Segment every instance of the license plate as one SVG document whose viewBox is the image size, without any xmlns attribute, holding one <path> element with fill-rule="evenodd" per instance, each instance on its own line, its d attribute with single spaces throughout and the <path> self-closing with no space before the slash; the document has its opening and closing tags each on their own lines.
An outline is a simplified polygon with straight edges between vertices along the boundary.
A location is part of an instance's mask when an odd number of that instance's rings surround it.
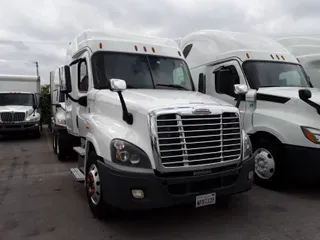
<svg viewBox="0 0 320 240">
<path fill-rule="evenodd" d="M 211 194 L 206 194 L 197 196 L 196 199 L 196 206 L 195 206 L 196 208 L 209 205 L 214 205 L 216 202 L 216 193 L 209 193 Z"/>
</svg>

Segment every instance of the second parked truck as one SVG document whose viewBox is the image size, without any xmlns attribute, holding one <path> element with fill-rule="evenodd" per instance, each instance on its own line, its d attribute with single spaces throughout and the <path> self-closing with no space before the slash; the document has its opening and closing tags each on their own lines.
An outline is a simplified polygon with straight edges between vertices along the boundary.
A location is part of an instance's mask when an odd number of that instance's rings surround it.
<svg viewBox="0 0 320 240">
<path fill-rule="evenodd" d="M 218 203 L 220 198 L 252 189 L 254 166 L 250 141 L 247 135 L 240 127 L 239 109 L 225 102 L 196 91 L 188 68 L 178 46 L 173 40 L 143 36 L 115 30 L 102 31 L 88 30 L 77 36 L 70 44 L 67 54 L 68 65 L 64 66 L 64 91 L 66 95 L 66 126 L 75 150 L 79 155 L 78 167 L 70 169 L 79 182 L 84 182 L 90 208 L 97 217 L 103 216 L 110 207 L 125 209 L 144 209 L 164 207 L 180 204 L 193 204 L 198 207 Z M 234 88 L 240 93 L 241 89 Z"/>
</svg>

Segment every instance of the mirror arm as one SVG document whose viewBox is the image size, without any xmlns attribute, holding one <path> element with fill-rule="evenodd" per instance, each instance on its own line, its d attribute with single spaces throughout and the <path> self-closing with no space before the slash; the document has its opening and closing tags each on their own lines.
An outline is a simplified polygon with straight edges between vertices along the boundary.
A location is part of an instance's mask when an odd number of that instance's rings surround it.
<svg viewBox="0 0 320 240">
<path fill-rule="evenodd" d="M 237 94 L 235 98 L 236 101 L 237 99 L 236 105 L 234 105 L 238 108 L 239 108 L 241 101 L 245 101 L 245 94 Z"/>
<path fill-rule="evenodd" d="M 319 105 L 316 103 L 308 99 L 300 99 L 312 107 L 316 109 L 317 112 L 320 116 L 320 105 Z"/>
<path fill-rule="evenodd" d="M 69 97 L 67 98 L 70 98 L 73 102 L 77 102 L 78 104 L 78 100 L 74 98 L 68 93 L 65 94 Z"/>
<path fill-rule="evenodd" d="M 132 114 L 128 112 L 127 107 L 125 102 L 121 91 L 119 91 L 117 92 L 120 100 L 123 112 L 123 120 L 129 124 L 130 125 L 134 124 L 133 123 L 133 116 Z"/>
</svg>

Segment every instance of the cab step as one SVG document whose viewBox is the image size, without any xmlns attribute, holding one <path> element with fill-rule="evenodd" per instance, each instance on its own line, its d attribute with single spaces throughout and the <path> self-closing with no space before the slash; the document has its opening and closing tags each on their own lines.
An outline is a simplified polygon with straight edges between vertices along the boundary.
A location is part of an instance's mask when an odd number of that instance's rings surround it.
<svg viewBox="0 0 320 240">
<path fill-rule="evenodd" d="M 81 170 L 82 169 L 76 168 L 70 168 L 70 170 L 73 175 L 77 181 L 78 182 L 84 182 L 85 180 L 85 176 Z"/>
<path fill-rule="evenodd" d="M 79 146 L 77 147 L 73 147 L 73 150 L 79 154 L 79 155 L 83 157 L 84 155 L 85 157 L 85 148 L 83 148 Z"/>
</svg>

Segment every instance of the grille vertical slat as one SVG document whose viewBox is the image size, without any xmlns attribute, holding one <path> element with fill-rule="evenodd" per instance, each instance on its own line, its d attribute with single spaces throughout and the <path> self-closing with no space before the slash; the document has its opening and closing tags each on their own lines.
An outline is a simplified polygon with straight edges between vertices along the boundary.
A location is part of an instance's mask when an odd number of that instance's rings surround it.
<svg viewBox="0 0 320 240">
<path fill-rule="evenodd" d="M 159 146 L 161 162 L 165 168 L 184 166 L 193 166 L 213 164 L 221 162 L 225 162 L 239 159 L 241 152 L 241 132 L 239 118 L 236 113 L 225 113 L 217 115 L 188 115 L 168 114 L 158 115 L 157 120 L 158 146 Z"/>
<path fill-rule="evenodd" d="M 2 112 L 1 114 L 0 112 L 0 117 L 3 122 L 20 122 L 25 120 L 25 113 L 23 112 Z"/>
</svg>

